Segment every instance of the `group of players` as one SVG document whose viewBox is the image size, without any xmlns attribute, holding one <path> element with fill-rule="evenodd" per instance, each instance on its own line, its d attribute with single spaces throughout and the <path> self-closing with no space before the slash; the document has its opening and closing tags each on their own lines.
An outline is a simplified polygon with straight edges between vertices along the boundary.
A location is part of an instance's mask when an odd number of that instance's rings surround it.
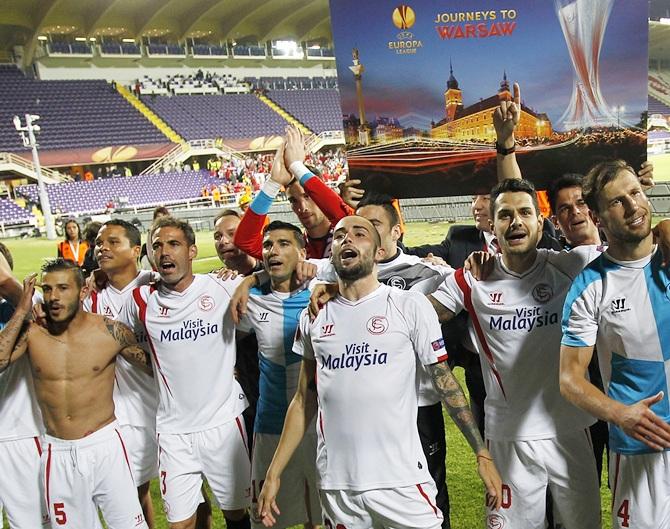
<svg viewBox="0 0 670 529">
<path fill-rule="evenodd" d="M 433 248 L 403 248 L 398 213 L 389 197 L 367 193 L 353 209 L 304 166 L 305 152 L 301 134 L 291 127 L 275 158 L 272 174 L 241 219 L 231 210 L 215 219 L 215 245 L 221 261 L 241 275 L 223 280 L 216 274 L 192 274 L 197 248 L 191 226 L 169 215 L 156 219 L 147 238 L 156 272 L 139 271 L 140 233 L 121 219 L 107 222 L 96 237 L 96 251 L 103 284 L 85 286 L 78 267 L 60 259 L 46 263 L 41 272 L 41 296 L 35 294 L 36 275 L 19 284 L 0 258 L 0 292 L 5 325 L 0 334 L 0 497 L 12 528 L 99 528 L 98 508 L 110 529 L 154 526 L 148 483 L 156 476 L 171 529 L 208 527 L 204 477 L 230 528 L 297 525 L 338 529 L 450 527 L 442 404 L 476 453 L 477 469 L 487 491 L 487 528 L 544 528 L 548 506 L 556 528 L 600 528 L 599 475 L 589 430 L 596 417 L 609 423 L 613 527 L 658 528 L 670 523 L 667 449 L 670 445 L 669 408 L 665 362 L 670 352 L 670 276 L 651 229 L 651 209 L 637 174 L 619 160 L 597 164 L 583 180 L 564 178 L 550 194 L 554 216 L 571 251 L 539 248 L 544 226 L 533 185 L 522 179 L 512 150 L 520 100 L 516 86 L 514 102 L 503 101 L 493 116 L 498 138 L 498 184 L 490 193 L 472 199 L 476 225 Z M 236 341 L 255 333 L 260 376 L 255 422 L 244 424 L 247 398 L 235 376 Z M 487 396 L 474 415 L 447 362 L 451 328 L 460 336 L 457 348 L 479 354 L 480 364 L 464 360 L 470 393 Z M 304 230 L 281 221 L 266 223 L 271 204 L 283 187 Z M 604 392 L 592 384 L 586 374 L 597 344 Z M 654 231 L 664 243 L 669 239 L 665 221 Z M 465 266 L 464 247 L 475 251 Z M 603 246 L 596 221 L 608 238 Z"/>
</svg>

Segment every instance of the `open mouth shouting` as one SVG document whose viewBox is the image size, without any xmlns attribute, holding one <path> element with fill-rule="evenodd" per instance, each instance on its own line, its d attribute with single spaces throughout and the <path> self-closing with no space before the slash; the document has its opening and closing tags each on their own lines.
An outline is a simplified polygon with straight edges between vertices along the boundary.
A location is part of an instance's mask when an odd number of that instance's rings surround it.
<svg viewBox="0 0 670 529">
<path fill-rule="evenodd" d="M 341 250 L 340 255 L 340 261 L 343 266 L 347 266 L 347 265 L 352 263 L 359 255 L 357 251 L 352 247 L 346 247 Z"/>
</svg>

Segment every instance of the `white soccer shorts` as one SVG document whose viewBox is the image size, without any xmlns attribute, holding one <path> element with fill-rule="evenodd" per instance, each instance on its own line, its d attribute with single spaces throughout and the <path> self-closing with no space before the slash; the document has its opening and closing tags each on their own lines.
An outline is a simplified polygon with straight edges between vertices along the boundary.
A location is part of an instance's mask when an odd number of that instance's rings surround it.
<svg viewBox="0 0 670 529">
<path fill-rule="evenodd" d="M 553 500 L 555 517 L 561 521 L 565 529 L 597 529 L 601 528 L 600 511 L 600 499 L 597 473 L 588 430 L 581 430 L 549 439 L 522 441 L 488 441 L 488 445 L 503 482 L 502 506 L 499 510 L 487 509 L 487 528 L 537 529 L 544 526 L 546 512 L 546 489 L 550 489 Z"/>
<path fill-rule="evenodd" d="M 41 441 L 35 436 L 21 439 L 0 441 L 0 471 L 3 475 L 0 479 L 0 517 L 4 507 L 11 528 L 34 528 L 47 527 L 49 523 L 40 487 L 40 460 L 42 449 Z"/>
<path fill-rule="evenodd" d="M 377 489 L 359 492 L 343 490 L 321 490 L 320 495 L 325 529 L 441 529 L 443 517 L 435 502 L 437 491 L 433 481 L 425 483 L 388 489 Z"/>
<path fill-rule="evenodd" d="M 241 414 L 235 419 L 220 426 L 199 432 L 184 434 L 168 434 L 162 433 L 158 435 L 159 459 L 159 486 L 163 499 L 165 512 L 169 522 L 179 522 L 190 518 L 195 512 L 202 499 L 201 488 L 204 475 L 219 506 L 222 510 L 235 510 L 249 507 L 251 498 L 251 468 L 244 422 Z"/>
<path fill-rule="evenodd" d="M 100 508 L 109 529 L 146 529 L 147 525 L 139 502 L 127 451 L 118 423 L 115 421 L 84 438 L 76 440 L 64 440 L 45 435 L 41 460 L 45 499 L 53 529 L 88 529 L 100 527 L 97 508 Z"/>
<path fill-rule="evenodd" d="M 280 528 L 303 524 L 308 521 L 315 525 L 322 524 L 321 508 L 317 484 L 316 455 L 316 432 L 305 435 L 282 474 L 281 479 L 281 485 L 276 500 L 281 514 L 276 516 L 276 527 Z M 254 437 L 252 460 L 252 527 L 257 528 L 264 527 L 256 517 L 257 498 L 260 493 L 266 474 L 279 442 L 280 435 L 256 433 Z M 304 497 L 304 501 L 299 500 Z"/>
<path fill-rule="evenodd" d="M 151 428 L 128 425 L 121 425 L 121 431 L 122 435 L 128 449 L 131 466 L 135 480 L 138 486 L 148 482 L 158 477 L 158 449 L 155 430 Z"/>
<path fill-rule="evenodd" d="M 647 454 L 625 455 L 610 452 L 609 467 L 610 485 L 612 492 L 612 529 L 618 529 L 628 528 L 633 529 L 657 529 L 670 527 L 670 455 L 667 451 Z"/>
</svg>

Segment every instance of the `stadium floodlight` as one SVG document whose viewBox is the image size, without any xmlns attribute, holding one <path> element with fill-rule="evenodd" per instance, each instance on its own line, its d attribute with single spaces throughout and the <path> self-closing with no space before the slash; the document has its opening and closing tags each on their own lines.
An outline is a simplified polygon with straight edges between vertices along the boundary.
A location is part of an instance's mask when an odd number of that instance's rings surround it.
<svg viewBox="0 0 670 529">
<path fill-rule="evenodd" d="M 35 133 L 40 131 L 40 127 L 32 122 L 40 119 L 40 115 L 25 114 L 26 126 L 24 127 L 19 116 L 14 116 L 13 119 L 14 126 L 19 133 L 25 146 L 31 148 L 34 168 L 38 184 L 40 203 L 45 223 L 47 238 L 50 240 L 56 240 L 56 234 L 48 196 L 43 179 L 39 158 Z"/>
</svg>

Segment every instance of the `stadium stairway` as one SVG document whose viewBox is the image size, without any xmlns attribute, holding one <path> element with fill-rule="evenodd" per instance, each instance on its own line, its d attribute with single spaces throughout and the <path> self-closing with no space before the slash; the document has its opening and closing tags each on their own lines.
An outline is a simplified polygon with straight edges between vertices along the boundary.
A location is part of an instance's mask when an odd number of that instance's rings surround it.
<svg viewBox="0 0 670 529">
<path fill-rule="evenodd" d="M 266 96 L 261 94 L 257 94 L 258 98 L 271 109 L 278 114 L 284 119 L 290 123 L 295 126 L 305 135 L 310 136 L 314 134 L 314 132 L 279 105 L 270 99 Z"/>
<path fill-rule="evenodd" d="M 139 99 L 120 83 L 116 81 L 116 89 L 127 101 L 141 113 L 172 142 L 177 143 L 185 143 L 185 140 L 157 115 L 151 110 Z"/>
</svg>

